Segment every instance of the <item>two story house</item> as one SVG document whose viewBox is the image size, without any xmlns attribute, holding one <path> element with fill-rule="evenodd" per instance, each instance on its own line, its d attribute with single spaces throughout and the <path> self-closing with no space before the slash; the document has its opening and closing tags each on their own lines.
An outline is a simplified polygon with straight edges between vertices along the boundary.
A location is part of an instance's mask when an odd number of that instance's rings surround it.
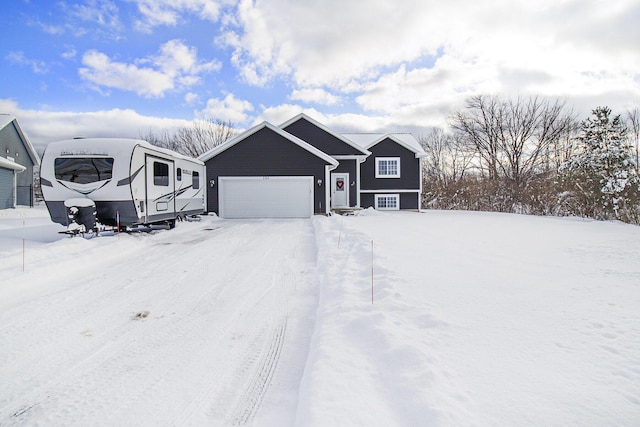
<svg viewBox="0 0 640 427">
<path fill-rule="evenodd" d="M 266 122 L 256 126 L 200 156 L 207 166 L 207 210 L 225 218 L 306 217 L 316 214 L 327 214 L 333 210 L 372 207 L 383 210 L 419 210 L 422 181 L 421 159 L 425 153 L 416 139 L 410 134 L 340 134 L 304 114 L 300 114 L 277 127 Z"/>
</svg>

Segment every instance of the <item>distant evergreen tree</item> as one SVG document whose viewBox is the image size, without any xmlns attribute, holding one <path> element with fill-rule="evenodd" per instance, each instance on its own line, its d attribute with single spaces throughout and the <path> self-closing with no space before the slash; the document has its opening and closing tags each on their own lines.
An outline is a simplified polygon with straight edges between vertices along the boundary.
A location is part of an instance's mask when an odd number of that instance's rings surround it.
<svg viewBox="0 0 640 427">
<path fill-rule="evenodd" d="M 578 139 L 580 144 L 578 153 L 561 167 L 566 182 L 571 186 L 583 209 L 583 214 L 600 219 L 618 219 L 628 222 L 638 223 L 638 197 L 639 183 L 633 150 L 627 137 L 627 129 L 620 115 L 612 116 L 610 107 L 598 107 L 592 111 L 592 116 L 581 123 L 581 131 Z"/>
</svg>

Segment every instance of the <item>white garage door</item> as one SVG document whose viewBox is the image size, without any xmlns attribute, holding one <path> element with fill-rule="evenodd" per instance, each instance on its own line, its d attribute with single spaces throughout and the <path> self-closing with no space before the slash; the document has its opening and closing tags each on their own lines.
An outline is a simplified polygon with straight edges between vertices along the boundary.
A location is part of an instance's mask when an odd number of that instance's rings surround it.
<svg viewBox="0 0 640 427">
<path fill-rule="evenodd" d="M 221 218 L 307 218 L 313 215 L 313 177 L 307 176 L 297 176 L 295 177 L 220 177 L 219 201 L 220 213 Z"/>
</svg>

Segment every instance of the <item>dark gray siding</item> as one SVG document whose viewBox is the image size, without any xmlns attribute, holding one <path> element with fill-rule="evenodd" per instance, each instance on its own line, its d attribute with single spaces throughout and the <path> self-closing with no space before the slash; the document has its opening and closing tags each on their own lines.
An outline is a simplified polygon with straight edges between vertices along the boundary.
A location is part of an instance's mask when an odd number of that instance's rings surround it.
<svg viewBox="0 0 640 427">
<path fill-rule="evenodd" d="M 349 206 L 353 207 L 357 206 L 357 189 L 358 181 L 359 177 L 357 176 L 356 169 L 357 159 L 346 159 L 344 160 L 339 160 L 339 166 L 331 173 L 349 173 Z"/>
<path fill-rule="evenodd" d="M 0 155 L 5 158 L 10 157 L 16 163 L 26 167 L 27 169 L 17 174 L 17 205 L 33 206 L 33 184 L 34 164 L 13 122 L 12 122 L 0 130 Z"/>
<path fill-rule="evenodd" d="M 372 153 L 361 166 L 361 190 L 392 190 L 397 189 L 416 190 L 420 190 L 420 159 L 415 158 L 415 153 L 398 144 L 392 140 L 387 138 L 369 149 Z M 376 157 L 400 157 L 400 178 L 375 178 L 375 161 Z"/>
<path fill-rule="evenodd" d="M 400 209 L 418 210 L 418 200 L 419 192 L 410 192 L 408 193 L 392 193 L 395 194 L 399 194 L 400 200 Z M 361 207 L 365 209 L 371 207 L 375 207 L 375 193 L 361 193 Z M 377 194 L 391 194 L 388 192 L 380 191 L 382 192 L 377 192 Z"/>
<path fill-rule="evenodd" d="M 364 155 L 352 146 L 346 143 L 340 139 L 302 118 L 286 127 L 284 130 L 310 144 L 317 148 L 321 151 L 332 156 L 343 155 Z"/>
<path fill-rule="evenodd" d="M 325 212 L 325 188 L 327 184 L 325 174 L 325 167 L 328 163 L 268 128 L 263 128 L 205 162 L 207 178 L 207 211 L 219 213 L 218 198 L 219 176 L 314 176 L 314 184 L 318 179 L 322 179 L 322 186 L 314 185 L 314 209 L 316 213 Z M 211 180 L 215 180 L 214 186 L 209 185 Z"/>
</svg>

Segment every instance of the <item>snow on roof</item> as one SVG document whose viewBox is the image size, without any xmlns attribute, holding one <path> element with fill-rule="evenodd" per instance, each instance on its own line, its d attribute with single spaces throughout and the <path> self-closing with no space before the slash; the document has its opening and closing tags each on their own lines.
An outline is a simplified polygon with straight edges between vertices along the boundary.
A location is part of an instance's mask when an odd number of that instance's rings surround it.
<svg viewBox="0 0 640 427">
<path fill-rule="evenodd" d="M 1 113 L 0 114 L 0 129 L 4 128 L 6 126 L 10 123 L 15 119 L 15 116 L 9 114 Z"/>
<path fill-rule="evenodd" d="M 344 137 L 348 138 L 355 143 L 366 149 L 367 149 L 388 138 L 389 138 L 413 152 L 416 153 L 416 157 L 423 157 L 425 154 L 424 150 L 417 139 L 410 133 L 341 133 Z"/>
<path fill-rule="evenodd" d="M 24 171 L 26 168 L 23 166 L 7 159 L 0 157 L 0 167 L 6 168 L 7 169 L 11 169 L 20 172 Z"/>
</svg>

